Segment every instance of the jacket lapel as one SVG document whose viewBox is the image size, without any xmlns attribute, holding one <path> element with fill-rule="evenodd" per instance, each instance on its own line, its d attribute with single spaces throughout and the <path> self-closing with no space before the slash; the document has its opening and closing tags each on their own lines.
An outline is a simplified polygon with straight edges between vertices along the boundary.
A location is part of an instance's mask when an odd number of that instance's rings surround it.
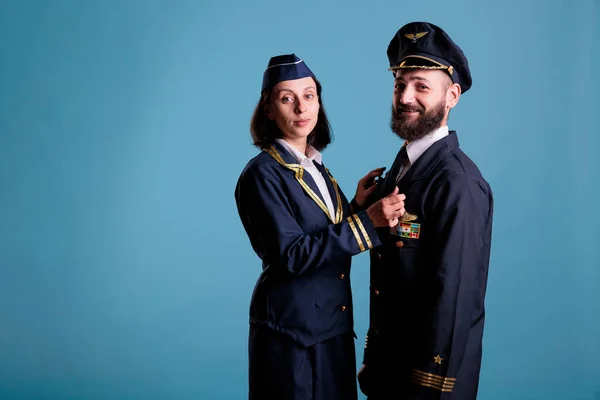
<svg viewBox="0 0 600 400">
<path fill-rule="evenodd" d="M 290 152 L 277 142 L 273 143 L 275 148 L 285 163 L 289 165 L 293 165 L 303 169 L 302 179 L 307 186 L 317 195 L 320 200 L 325 204 L 324 199 L 311 175 L 304 170 L 304 168 L 299 165 L 296 159 Z"/>
<path fill-rule="evenodd" d="M 330 177 L 326 169 L 323 165 L 313 161 L 313 163 L 316 167 L 323 177 L 327 186 L 328 191 L 330 196 L 333 201 L 334 206 L 336 206 L 335 198 L 335 194 L 332 182 Z"/>
<path fill-rule="evenodd" d="M 450 131 L 449 135 L 435 142 L 425 151 L 409 169 L 406 174 L 402 177 L 398 183 L 398 187 L 401 189 L 409 183 L 427 178 L 444 156 L 455 149 L 459 146 L 457 136 L 455 131 Z"/>
<path fill-rule="evenodd" d="M 310 174 L 305 171 L 303 167 L 298 164 L 296 159 L 282 146 L 275 142 L 271 147 L 265 150 L 278 162 L 283 166 L 294 172 L 296 179 L 303 189 L 308 195 L 321 209 L 334 224 L 342 221 L 341 203 L 339 193 L 335 182 L 327 184 L 333 184 L 336 194 L 332 198 L 335 206 L 336 200 L 338 204 L 337 206 L 335 215 L 330 215 L 329 211 L 321 195 L 315 182 L 310 175 Z M 324 180 L 328 182 L 329 178 Z"/>
</svg>

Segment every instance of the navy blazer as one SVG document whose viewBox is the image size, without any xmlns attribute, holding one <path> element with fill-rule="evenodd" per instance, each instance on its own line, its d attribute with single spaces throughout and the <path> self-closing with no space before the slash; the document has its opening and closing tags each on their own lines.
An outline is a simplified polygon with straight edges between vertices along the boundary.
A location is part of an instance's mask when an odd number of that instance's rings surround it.
<svg viewBox="0 0 600 400">
<path fill-rule="evenodd" d="M 452 130 L 448 136 L 436 142 L 422 154 L 398 183 L 399 192 L 406 194 L 405 207 L 407 212 L 396 229 L 377 229 L 382 243 L 371 251 L 370 321 L 363 361 L 374 373 L 367 374 L 360 387 L 375 398 L 384 390 L 402 399 L 455 399 L 468 400 L 476 398 L 482 352 L 482 341 L 484 321 L 484 300 L 487 282 L 492 230 L 493 200 L 491 189 L 472 160 L 460 149 L 456 133 Z M 386 177 L 371 202 L 384 196 L 395 187 L 387 181 L 392 177 Z"/>
<path fill-rule="evenodd" d="M 262 262 L 262 272 L 255 286 L 250 305 L 250 324 L 262 324 L 288 335 L 303 346 L 310 346 L 343 333 L 353 332 L 353 309 L 350 280 L 351 257 L 381 244 L 374 227 L 364 210 L 351 215 L 348 201 L 327 169 L 322 165 L 315 163 L 324 177 L 336 210 L 335 215 L 331 216 L 313 179 L 296 161 L 292 154 L 276 142 L 248 162 L 239 179 L 235 191 L 235 197 L 240 218 L 254 250 Z"/>
</svg>

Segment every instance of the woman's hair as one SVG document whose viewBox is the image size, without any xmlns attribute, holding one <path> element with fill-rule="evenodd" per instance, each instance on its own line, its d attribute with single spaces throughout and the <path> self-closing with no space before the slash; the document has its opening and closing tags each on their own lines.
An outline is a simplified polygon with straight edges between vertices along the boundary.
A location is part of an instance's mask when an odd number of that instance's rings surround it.
<svg viewBox="0 0 600 400">
<path fill-rule="evenodd" d="M 275 139 L 282 137 L 282 133 L 274 121 L 268 118 L 266 114 L 266 107 L 269 103 L 272 88 L 263 92 L 253 113 L 250 125 L 250 130 L 254 145 L 261 149 L 267 148 L 274 143 Z M 316 125 L 312 132 L 308 136 L 307 143 L 313 146 L 316 150 L 321 151 L 332 142 L 332 132 L 322 101 L 321 93 L 322 87 L 319 81 L 313 77 L 316 83 L 319 105 L 318 120 Z"/>
</svg>

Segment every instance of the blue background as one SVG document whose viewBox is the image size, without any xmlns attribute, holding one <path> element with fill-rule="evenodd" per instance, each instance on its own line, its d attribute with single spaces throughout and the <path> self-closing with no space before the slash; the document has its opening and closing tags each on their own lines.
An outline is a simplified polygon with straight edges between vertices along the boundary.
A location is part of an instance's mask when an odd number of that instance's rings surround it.
<svg viewBox="0 0 600 400">
<path fill-rule="evenodd" d="M 359 178 L 372 168 L 390 165 L 401 142 L 388 129 L 392 89 L 391 73 L 387 71 L 386 47 L 397 29 L 410 20 L 426 20 L 442 26 L 467 53 L 475 84 L 453 111 L 448 126 L 458 131 L 462 147 L 476 161 L 494 189 L 496 202 L 480 400 L 533 399 L 587 400 L 600 398 L 600 222 L 596 200 L 599 191 L 600 109 L 600 2 L 595 0 L 563 1 L 535 0 L 503 1 L 485 5 L 477 1 L 310 1 L 302 2 L 222 0 L 202 1 L 68 1 L 0 0 L 0 399 L 244 399 L 246 394 L 248 303 L 260 266 L 239 223 L 233 196 L 234 185 L 246 161 L 257 153 L 250 143 L 248 123 L 259 96 L 262 73 L 271 55 L 293 52 L 305 59 L 324 85 L 324 103 L 334 129 L 335 141 L 324 153 L 326 164 L 351 198 Z M 357 352 L 360 360 L 368 321 L 368 256 L 355 257 L 352 275 L 356 309 Z"/>
</svg>

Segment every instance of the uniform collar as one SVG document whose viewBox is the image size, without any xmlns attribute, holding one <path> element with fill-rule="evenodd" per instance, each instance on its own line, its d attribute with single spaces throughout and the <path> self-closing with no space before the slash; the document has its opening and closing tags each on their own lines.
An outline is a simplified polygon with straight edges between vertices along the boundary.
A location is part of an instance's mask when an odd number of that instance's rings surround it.
<svg viewBox="0 0 600 400">
<path fill-rule="evenodd" d="M 307 145 L 307 152 L 308 156 L 303 154 L 290 144 L 283 139 L 277 138 L 274 140 L 283 147 L 292 154 L 292 155 L 296 160 L 298 164 L 302 164 L 303 160 L 314 161 L 318 163 L 318 164 L 322 164 L 322 154 L 311 145 Z"/>
<path fill-rule="evenodd" d="M 412 142 L 408 143 L 406 148 L 409 161 L 412 166 L 422 154 L 432 145 L 439 140 L 449 135 L 449 130 L 447 126 L 444 126 L 437 129 L 423 137 Z"/>
<path fill-rule="evenodd" d="M 459 143 L 457 135 L 455 131 L 449 131 L 449 134 L 431 144 L 428 149 L 421 154 L 421 155 L 410 168 L 402 179 L 413 181 L 427 178 L 443 157 L 449 153 L 455 151 L 459 148 Z"/>
</svg>

